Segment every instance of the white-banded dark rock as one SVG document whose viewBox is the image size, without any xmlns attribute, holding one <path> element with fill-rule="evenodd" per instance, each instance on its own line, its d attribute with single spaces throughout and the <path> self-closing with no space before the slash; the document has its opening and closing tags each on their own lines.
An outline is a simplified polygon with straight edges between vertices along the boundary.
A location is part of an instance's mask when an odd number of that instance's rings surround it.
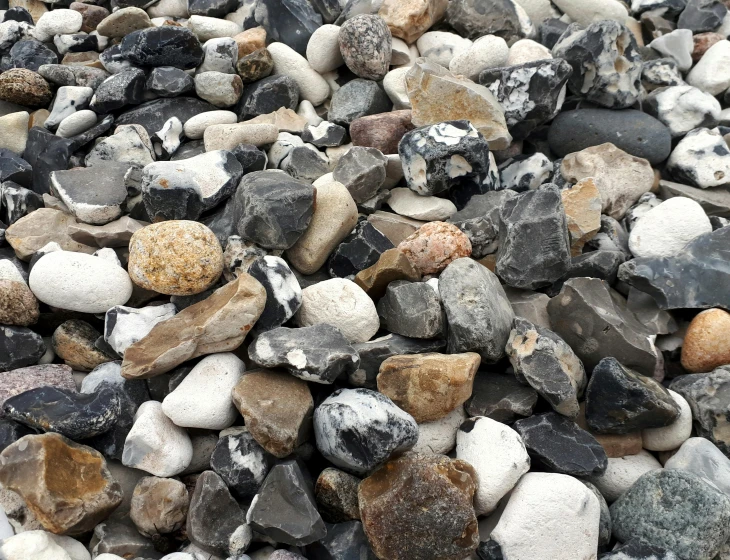
<svg viewBox="0 0 730 560">
<path fill-rule="evenodd" d="M 120 45 L 120 54 L 134 64 L 154 67 L 171 66 L 183 69 L 195 68 L 202 62 L 204 54 L 199 41 L 193 32 L 184 27 L 167 26 L 149 28 L 135 31 L 125 36 Z"/>
<path fill-rule="evenodd" d="M 389 332 L 413 338 L 434 338 L 443 334 L 444 328 L 444 319 L 439 297 L 435 290 L 429 284 L 425 283 L 402 281 L 394 281 L 389 284 L 385 294 L 377 304 L 378 313 L 381 319 L 381 323 Z"/>
<path fill-rule="evenodd" d="M 304 142 L 310 143 L 318 147 L 335 147 L 343 144 L 347 134 L 347 132 L 344 127 L 327 121 L 324 121 L 317 126 L 308 125 L 304 130 L 301 137 Z"/>
<path fill-rule="evenodd" d="M 301 288 L 296 277 L 286 262 L 281 257 L 267 255 L 255 260 L 248 268 L 247 272 L 264 286 L 266 293 L 266 304 L 263 312 L 256 323 L 255 328 L 257 332 L 269 330 L 280 326 L 289 320 L 294 315 L 301 305 L 302 299 Z"/>
<path fill-rule="evenodd" d="M 273 457 L 260 446 L 246 428 L 233 427 L 223 431 L 210 458 L 210 466 L 223 480 L 235 496 L 241 499 L 252 498 L 259 490 L 273 462 Z"/>
<path fill-rule="evenodd" d="M 125 202 L 128 193 L 125 178 L 130 166 L 125 163 L 104 162 L 92 168 L 78 168 L 66 170 L 52 171 L 50 175 L 50 181 L 51 193 L 58 197 L 78 220 L 85 223 L 96 225 L 103 225 L 120 217 L 122 213 L 121 205 Z"/>
<path fill-rule="evenodd" d="M 518 192 L 523 192 L 527 190 L 536 190 L 543 184 L 549 182 L 553 173 L 553 164 L 543 153 L 538 153 L 528 156 L 517 156 L 506 161 L 499 165 L 500 183 L 502 189 L 509 189 Z"/>
<path fill-rule="evenodd" d="M 44 206 L 41 196 L 33 191 L 22 186 L 12 181 L 6 181 L 0 184 L 0 218 L 6 225 L 10 225 L 14 223 L 19 219 L 35 210 Z"/>
</svg>

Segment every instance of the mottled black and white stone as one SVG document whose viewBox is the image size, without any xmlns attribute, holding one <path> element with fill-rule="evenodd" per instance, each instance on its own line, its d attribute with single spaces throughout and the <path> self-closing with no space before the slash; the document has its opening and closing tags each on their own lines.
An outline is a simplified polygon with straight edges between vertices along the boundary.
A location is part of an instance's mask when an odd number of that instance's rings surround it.
<svg viewBox="0 0 730 560">
<path fill-rule="evenodd" d="M 330 171 L 329 161 L 325 154 L 321 152 L 311 145 L 306 144 L 303 146 L 296 146 L 292 148 L 284 159 L 279 164 L 279 168 L 295 179 L 313 182 Z"/>
<path fill-rule="evenodd" d="M 90 87 L 95 90 L 110 74 L 104 70 L 99 68 L 82 66 L 70 66 L 58 64 L 47 64 L 40 67 L 37 71 L 49 82 L 61 86 L 75 86 Z"/>
<path fill-rule="evenodd" d="M 135 308 L 123 306 L 114 306 L 107 311 L 105 316 L 103 336 L 106 343 L 118 354 L 122 357 L 127 348 L 147 335 L 152 328 L 158 323 L 174 316 L 177 311 L 174 304 L 169 303 L 162 305 L 157 305 L 140 308 Z"/>
<path fill-rule="evenodd" d="M 465 411 L 469 417 L 484 416 L 500 422 L 509 424 L 520 418 L 529 417 L 538 401 L 538 394 L 533 388 L 518 381 L 514 375 L 488 372 L 480 372 L 475 376 L 472 394 L 465 404 Z"/>
<path fill-rule="evenodd" d="M 632 540 L 627 543 L 617 547 L 612 551 L 598 556 L 599 560 L 678 560 L 677 556 L 670 550 L 664 548 L 646 544 L 638 540 Z"/>
<path fill-rule="evenodd" d="M 441 336 L 445 329 L 445 319 L 441 306 L 439 297 L 434 288 L 425 282 L 410 282 L 402 280 L 391 282 L 388 286 L 385 294 L 376 305 L 381 321 L 381 326 L 389 331 L 406 337 L 427 339 Z"/>
<path fill-rule="evenodd" d="M 271 113 L 282 107 L 295 110 L 298 104 L 300 92 L 298 85 L 292 78 L 286 75 L 276 75 L 267 77 L 245 86 L 242 94 L 235 108 L 239 121 L 245 120 L 257 116 Z"/>
<path fill-rule="evenodd" d="M 505 348 L 512 326 L 514 315 L 508 299 L 496 275 L 470 258 L 460 258 L 449 264 L 440 275 L 438 285 L 440 297 L 446 314 L 448 327 L 448 353 L 475 352 L 480 354 L 484 362 L 496 362 L 504 356 Z"/>
<path fill-rule="evenodd" d="M 501 188 L 513 190 L 517 192 L 523 192 L 527 190 L 536 190 L 541 185 L 550 181 L 553 173 L 553 163 L 543 154 L 538 152 L 529 156 L 517 156 L 506 161 L 499 165 L 500 180 Z"/>
<path fill-rule="evenodd" d="M 488 144 L 482 135 L 468 121 L 460 120 L 440 123 L 415 129 L 406 133 L 401 140 L 398 151 L 402 162 L 404 175 L 409 188 L 418 194 L 429 195 L 444 193 L 454 190 L 465 190 L 469 192 L 462 202 L 461 207 L 474 194 L 481 194 L 491 189 L 489 173 L 490 165 Z"/>
<path fill-rule="evenodd" d="M 697 128 L 686 134 L 673 150 L 667 162 L 667 170 L 677 182 L 701 188 L 724 186 L 730 185 L 730 150 L 718 129 Z"/>
<path fill-rule="evenodd" d="M 338 328 L 325 323 L 309 327 L 293 328 L 280 327 L 260 334 L 249 346 L 249 357 L 256 364 L 265 368 L 284 368 L 296 377 L 311 382 L 325 384 L 333 384 L 339 376 L 348 377 L 359 367 L 359 355 Z"/>
<path fill-rule="evenodd" d="M 192 76 L 180 69 L 170 66 L 153 68 L 148 75 L 146 83 L 146 90 L 155 94 L 161 97 L 176 97 L 194 90 L 194 80 Z"/>
<path fill-rule="evenodd" d="M 724 19 L 728 13 L 728 10 L 721 0 L 688 0 L 677 21 L 677 29 L 688 29 L 695 33 L 712 32 L 722 25 Z"/>
<path fill-rule="evenodd" d="M 222 37 L 210 39 L 203 44 L 204 58 L 203 62 L 195 72 L 198 73 L 213 71 L 230 74 L 236 74 L 236 63 L 238 59 L 238 47 L 236 42 L 230 37 Z M 214 4 L 218 3 L 217 0 L 209 3 Z M 202 2 L 202 0 L 193 0 L 195 1 Z"/>
<path fill-rule="evenodd" d="M 6 181 L 0 184 L 0 218 L 5 224 L 10 225 L 26 215 L 39 208 L 44 207 L 43 198 L 38 194 L 12 181 Z"/>
<path fill-rule="evenodd" d="M 349 375 L 348 380 L 353 386 L 376 390 L 377 386 L 376 380 L 381 363 L 391 356 L 402 355 L 408 355 L 442 351 L 446 345 L 445 339 L 421 339 L 409 338 L 396 334 L 390 334 L 362 343 L 357 343 L 353 345 L 360 358 L 360 363 L 357 369 Z"/>
<path fill-rule="evenodd" d="M 360 78 L 376 81 L 381 81 L 388 71 L 391 63 L 392 49 L 392 36 L 387 24 L 379 15 L 362 14 L 350 18 L 341 26 L 338 37 L 339 49 L 346 65 L 354 74 Z"/>
<path fill-rule="evenodd" d="M 672 423 L 679 415 L 679 407 L 667 390 L 660 384 L 649 377 L 640 374 L 625 367 L 615 358 L 605 358 L 594 368 L 586 390 L 586 403 L 585 408 L 586 422 L 590 429 L 598 433 L 624 434 L 644 429 L 663 427 Z"/>
<path fill-rule="evenodd" d="M 223 18 L 228 14 L 236 11 L 239 6 L 238 0 L 187 0 L 187 6 L 189 14 L 219 18 Z"/>
<path fill-rule="evenodd" d="M 237 222 L 237 231 L 240 236 L 266 249 L 288 249 L 295 243 L 307 228 L 312 217 L 314 204 L 314 189 L 310 183 L 292 178 L 282 171 L 276 170 L 251 172 L 242 178 L 235 195 L 235 207 Z"/>
<path fill-rule="evenodd" d="M 123 38 L 120 47 L 120 55 L 133 64 L 152 67 L 171 66 L 185 70 L 194 68 L 200 65 L 203 59 L 204 53 L 199 41 L 193 32 L 185 27 L 171 26 L 160 26 L 134 31 Z"/>
<path fill-rule="evenodd" d="M 416 444 L 418 437 L 418 426 L 412 416 L 399 408 L 385 395 L 367 389 L 338 389 L 316 408 L 314 414 L 314 429 L 317 447 L 321 454 L 334 465 L 357 474 L 367 473 L 386 461 L 392 454 L 406 451 Z"/>
<path fill-rule="evenodd" d="M 568 81 L 568 86 L 571 92 L 588 100 L 608 108 L 619 109 L 630 107 L 639 99 L 641 88 L 642 59 L 632 32 L 621 23 L 611 20 L 604 20 L 592 24 L 584 29 L 576 24 L 572 24 L 553 48 L 553 57 L 565 59 L 573 68 L 573 72 Z"/>
<path fill-rule="evenodd" d="M 479 77 L 479 83 L 488 87 L 495 96 L 504 110 L 506 123 L 515 141 L 523 139 L 539 126 L 555 117 L 561 109 L 565 95 L 563 89 L 574 69 L 562 58 L 549 60 L 542 60 L 519 65 L 484 70 Z"/>
<path fill-rule="evenodd" d="M 566 218 L 559 189 L 553 185 L 548 185 L 539 190 L 526 192 L 506 201 L 500 210 L 500 222 L 499 249 L 497 253 L 496 272 L 509 286 L 525 289 L 533 289 L 549 285 L 564 275 L 569 269 L 571 261 L 570 243 Z"/>
<path fill-rule="evenodd" d="M 662 200 L 657 197 L 654 193 L 649 192 L 642 195 L 639 199 L 626 213 L 622 221 L 626 231 L 631 231 L 638 220 L 642 218 L 645 214 L 662 203 Z"/>
<path fill-rule="evenodd" d="M 0 371 L 7 371 L 35 364 L 46 353 L 46 347 L 41 336 L 37 334 L 28 328 L 15 326 L 4 325 L 0 325 Z"/>
<path fill-rule="evenodd" d="M 183 125 L 177 117 L 171 117 L 163 126 L 160 130 L 156 131 L 153 140 L 153 147 L 157 158 L 167 160 L 171 155 L 175 153 L 180 146 L 183 133 Z"/>
<path fill-rule="evenodd" d="M 10 398 L 3 405 L 3 411 L 7 417 L 39 430 L 60 433 L 74 440 L 89 438 L 104 433 L 113 427 L 121 411 L 121 404 L 116 392 L 108 388 L 102 388 L 97 392 L 84 395 L 65 389 L 48 386 L 30 390 Z"/>
<path fill-rule="evenodd" d="M 647 96 L 644 110 L 654 116 L 668 127 L 673 137 L 681 137 L 696 128 L 711 128 L 718 125 L 722 108 L 718 100 L 713 96 L 697 88 L 687 85 L 678 85 L 671 87 L 663 88 L 653 91 Z"/>
<path fill-rule="evenodd" d="M 14 68 L 23 68 L 37 72 L 40 66 L 47 64 L 58 64 L 58 55 L 43 43 L 35 39 L 28 38 L 16 41 L 9 50 L 7 55 L 3 56 L 0 70 L 5 71 Z M 24 32 L 23 26 L 18 25 L 18 37 L 22 37 Z"/>
<path fill-rule="evenodd" d="M 144 167 L 142 183 L 142 195 L 147 213 L 153 221 L 176 219 L 197 220 L 204 211 L 215 207 L 235 192 L 242 175 L 241 165 L 232 153 L 226 150 L 215 150 L 188 159 L 171 162 L 154 162 Z"/>
<path fill-rule="evenodd" d="M 99 60 L 107 72 L 111 74 L 115 74 L 128 69 L 139 67 L 129 61 L 122 53 L 121 48 L 121 44 L 114 44 L 100 53 Z"/>
<path fill-rule="evenodd" d="M 610 507 L 614 535 L 621 543 L 636 539 L 646 544 L 672 550 L 680 559 L 701 558 L 713 558 L 730 536 L 730 499 L 724 493 L 695 474 L 675 469 L 661 469 L 648 472 L 640 478 Z"/>
<path fill-rule="evenodd" d="M 139 104 L 145 99 L 143 97 L 146 78 L 144 72 L 137 68 L 132 68 L 113 75 L 108 78 L 96 89 L 89 105 L 90 109 L 97 113 L 102 114 L 110 112 L 131 104 Z"/>
<path fill-rule="evenodd" d="M 228 554 L 230 538 L 238 528 L 246 523 L 245 515 L 231 494 L 223 479 L 213 471 L 207 470 L 198 476 L 191 498 L 186 523 L 186 530 L 188 539 L 197 546 L 211 554 L 224 555 Z"/>
<path fill-rule="evenodd" d="M 351 234 L 334 250 L 329 259 L 328 270 L 332 277 L 352 278 L 359 272 L 375 264 L 383 252 L 394 247 L 393 243 L 367 220 L 363 220 L 356 226 L 355 231 Z"/>
<path fill-rule="evenodd" d="M 653 60 L 645 60 L 643 64 L 642 73 L 642 84 L 646 90 L 650 92 L 658 88 L 685 85 L 682 74 L 677 62 L 672 58 L 664 58 Z"/>
<path fill-rule="evenodd" d="M 575 419 L 579 411 L 578 399 L 586 385 L 586 372 L 581 362 L 567 343 L 555 333 L 547 328 L 536 326 L 526 319 L 517 317 L 505 348 L 518 380 L 533 387 L 558 413 Z"/>
<path fill-rule="evenodd" d="M 240 499 L 250 499 L 258 492 L 274 461 L 274 457 L 265 451 L 255 440 L 248 430 L 243 427 L 233 427 L 223 431 L 210 458 L 210 466 L 223 480 L 235 496 Z"/>
<path fill-rule="evenodd" d="M 730 226 L 726 226 L 696 238 L 675 256 L 658 258 L 645 257 L 630 260 L 620 266 L 618 276 L 620 280 L 652 296 L 661 309 L 677 309 L 681 308 L 700 309 L 719 307 L 730 311 L 730 272 L 721 256 L 730 242 Z"/>
<path fill-rule="evenodd" d="M 631 4 L 631 10 L 634 15 L 640 15 L 646 11 L 661 10 L 666 16 L 673 17 L 678 15 L 684 10 L 687 5 L 687 0 L 633 0 Z"/>
<path fill-rule="evenodd" d="M 326 147 L 334 147 L 342 145 L 345 141 L 347 134 L 345 127 L 326 121 L 322 121 L 320 124 L 315 126 L 309 125 L 305 128 L 301 136 L 302 140 L 321 148 Z"/>
<path fill-rule="evenodd" d="M 266 291 L 266 303 L 263 312 L 255 324 L 256 332 L 266 331 L 280 326 L 292 318 L 302 304 L 302 292 L 298 281 L 286 261 L 279 257 L 267 255 L 257 259 L 250 265 L 247 272 L 262 284 Z"/>
<path fill-rule="evenodd" d="M 70 86 L 62 86 L 57 91 L 51 109 L 50 114 L 44 124 L 45 128 L 52 130 L 56 128 L 62 120 L 80 110 L 87 108 L 91 99 L 94 94 L 94 90 L 90 87 Z"/>
<path fill-rule="evenodd" d="M 245 518 L 253 529 L 277 542 L 295 546 L 303 546 L 322 539 L 326 534 L 325 524 L 317 510 L 314 494 L 309 473 L 295 459 L 279 463 L 270 470 L 260 490 L 255 496 Z"/>
<path fill-rule="evenodd" d="M 102 52 L 109 43 L 109 39 L 96 33 L 89 34 L 85 33 L 79 33 L 75 34 L 70 34 L 56 35 L 54 38 L 54 44 L 61 55 L 68 53 L 79 52 L 87 52 L 91 51 Z"/>
<path fill-rule="evenodd" d="M 329 24 L 334 23 L 337 19 L 341 12 L 343 7 L 342 3 L 338 0 L 309 0 L 314 8 L 322 17 L 324 23 Z"/>
<path fill-rule="evenodd" d="M 357 78 L 348 82 L 341 87 L 332 95 L 327 116 L 328 121 L 343 126 L 349 126 L 355 119 L 365 116 L 388 112 L 392 109 L 393 105 L 390 99 L 381 85 L 374 81 Z"/>
<path fill-rule="evenodd" d="M 570 345 L 589 371 L 595 368 L 602 359 L 608 357 L 615 357 L 626 367 L 648 376 L 653 376 L 662 370 L 662 362 L 651 340 L 652 333 L 636 317 L 627 307 L 625 299 L 605 282 L 596 278 L 579 277 L 570 279 L 565 282 L 559 294 L 548 302 L 548 312 L 553 330 Z"/>
<path fill-rule="evenodd" d="M 378 560 L 371 548 L 360 521 L 348 521 L 342 523 L 332 524 L 326 523 L 327 534 L 324 538 L 305 547 L 309 560 L 331 560 L 335 559 L 370 560 Z"/>
<path fill-rule="evenodd" d="M 522 25 L 514 2 L 510 0 L 454 0 L 449 3 L 447 14 L 447 21 L 460 35 L 473 40 L 485 35 L 496 35 L 510 42 L 525 36 L 525 31 Z"/>
<path fill-rule="evenodd" d="M 550 471 L 575 476 L 601 475 L 608 467 L 608 458 L 603 448 L 591 434 L 581 428 L 574 422 L 559 414 L 549 412 L 516 421 L 512 427 L 521 437 L 532 460 Z"/>
<path fill-rule="evenodd" d="M 344 185 L 358 204 L 364 202 L 375 196 L 386 180 L 386 167 L 388 160 L 377 148 L 355 146 L 340 158 L 333 172 L 333 178 Z"/>
<path fill-rule="evenodd" d="M 176 97 L 174 98 L 162 98 L 147 102 L 139 106 L 128 110 L 119 115 L 115 121 L 117 125 L 126 124 L 138 124 L 144 127 L 148 134 L 152 135 L 164 125 L 170 118 L 174 116 L 184 123 L 190 118 L 203 112 L 212 111 L 216 109 L 213 105 L 194 97 Z"/>
<path fill-rule="evenodd" d="M 117 127 L 115 133 L 97 142 L 87 155 L 85 161 L 86 167 L 94 167 L 100 165 L 107 165 L 111 162 L 142 167 L 154 161 L 154 149 L 149 136 L 141 125 Z M 141 188 L 141 169 L 138 174 L 138 186 L 134 189 L 139 192 Z M 108 118 L 113 118 L 110 114 Z"/>
<path fill-rule="evenodd" d="M 267 39 L 284 43 L 302 55 L 306 56 L 306 47 L 313 32 L 323 24 L 322 17 L 313 7 L 311 2 L 304 0 L 257 0 L 254 15 L 256 23 L 264 27 L 267 33 Z"/>
</svg>

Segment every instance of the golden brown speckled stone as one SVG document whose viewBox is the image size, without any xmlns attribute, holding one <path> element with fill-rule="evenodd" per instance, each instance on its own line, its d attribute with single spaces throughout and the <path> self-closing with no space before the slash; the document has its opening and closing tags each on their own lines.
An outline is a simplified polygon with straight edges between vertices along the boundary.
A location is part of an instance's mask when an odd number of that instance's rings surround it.
<svg viewBox="0 0 730 560">
<path fill-rule="evenodd" d="M 440 272 L 450 263 L 459 258 L 471 256 L 472 247 L 471 243 L 467 236 L 453 224 L 442 222 L 429 222 L 420 228 L 413 234 L 399 244 L 398 248 L 405 254 L 416 270 L 423 274 L 434 274 Z"/>
<path fill-rule="evenodd" d="M 730 313 L 721 309 L 708 309 L 700 313 L 691 321 L 684 339 L 681 356 L 681 364 L 689 373 L 702 373 L 709 372 L 722 365 L 730 364 L 730 339 L 728 335 L 730 328 Z"/>
<path fill-rule="evenodd" d="M 27 69 L 15 68 L 0 74 L 0 100 L 6 101 L 29 107 L 47 106 L 51 102 L 52 93 L 50 87 L 43 77 L 37 73 Z"/>
<path fill-rule="evenodd" d="M 27 326 L 33 324 L 38 320 L 39 314 L 39 310 L 38 301 L 25 283 L 6 279 L 0 279 L 0 324 Z"/>
</svg>

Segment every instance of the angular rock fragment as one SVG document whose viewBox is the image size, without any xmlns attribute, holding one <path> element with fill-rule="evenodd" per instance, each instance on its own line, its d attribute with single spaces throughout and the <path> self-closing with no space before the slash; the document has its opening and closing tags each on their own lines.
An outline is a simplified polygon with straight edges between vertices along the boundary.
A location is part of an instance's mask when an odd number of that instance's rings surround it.
<svg viewBox="0 0 730 560">
<path fill-rule="evenodd" d="M 204 54 L 198 39 L 192 31 L 184 27 L 170 26 L 148 28 L 135 31 L 125 36 L 120 45 L 120 52 L 125 58 L 135 64 L 154 67 L 171 66 L 185 70 L 196 67 L 202 62 Z"/>
<path fill-rule="evenodd" d="M 457 0 L 449 3 L 447 14 L 447 22 L 462 35 L 471 39 L 475 39 L 483 35 L 493 34 L 506 39 L 518 39 L 526 35 L 517 9 L 517 4 L 508 0 L 490 0 L 480 3 L 476 3 L 465 0 Z"/>
<path fill-rule="evenodd" d="M 279 257 L 267 255 L 255 260 L 248 269 L 248 273 L 266 289 L 266 303 L 264 309 L 255 326 L 257 332 L 266 331 L 280 326 L 292 318 L 301 305 L 302 301 L 301 288 L 295 276 L 286 261 Z"/>
<path fill-rule="evenodd" d="M 667 162 L 667 168 L 673 178 L 679 182 L 704 189 L 712 187 L 727 186 L 730 182 L 730 150 L 727 146 L 723 137 L 717 129 L 697 128 L 686 134 L 675 147 Z"/>
<path fill-rule="evenodd" d="M 210 466 L 223 480 L 235 496 L 242 499 L 251 498 L 257 493 L 270 469 L 273 457 L 260 446 L 246 428 L 233 427 L 224 431 L 216 444 L 210 459 Z"/>
<path fill-rule="evenodd" d="M 364 560 L 377 560 L 371 548 L 363 529 L 362 524 L 358 521 L 348 521 L 343 523 L 331 524 L 325 524 L 328 533 L 323 539 L 307 546 L 307 552 L 312 560 L 333 558 L 339 555 L 347 556 L 354 555 Z"/>
<path fill-rule="evenodd" d="M 104 334 L 104 341 L 118 354 L 122 356 L 128 347 L 146 336 L 155 325 L 174 316 L 177 312 L 173 304 L 166 304 L 146 307 L 138 309 L 124 306 L 114 306 L 105 313 Z"/>
<path fill-rule="evenodd" d="M 392 248 L 384 251 L 373 265 L 358 272 L 354 279 L 355 283 L 359 286 L 374 300 L 380 299 L 385 293 L 388 285 L 393 281 L 402 280 L 415 281 L 420 280 L 421 276 L 404 252 L 398 248 Z"/>
<path fill-rule="evenodd" d="M 94 225 L 104 225 L 120 217 L 122 213 L 121 206 L 127 198 L 127 189 L 125 185 L 124 178 L 130 166 L 123 163 L 113 163 L 88 169 L 81 168 L 65 171 L 55 171 L 50 174 L 51 188 L 51 193 L 60 198 L 79 221 Z"/>
<path fill-rule="evenodd" d="M 376 195 L 386 179 L 386 170 L 387 158 L 375 148 L 353 147 L 344 155 L 339 160 L 333 172 L 333 179 L 345 186 L 357 203 L 365 202 Z"/>
<path fill-rule="evenodd" d="M 297 0 L 285 0 L 280 2 L 273 0 L 256 1 L 254 16 L 257 23 L 265 28 L 268 37 L 273 41 L 277 41 L 289 46 L 301 55 L 305 54 L 308 41 L 316 29 L 322 25 L 322 17 L 309 2 L 304 3 Z"/>
<path fill-rule="evenodd" d="M 383 298 L 377 304 L 378 313 L 381 318 L 381 323 L 389 332 L 412 338 L 433 338 L 441 335 L 444 330 L 444 319 L 439 297 L 432 287 L 426 283 L 410 282 L 398 280 L 390 283 Z"/>
<path fill-rule="evenodd" d="M 347 521 L 361 519 L 358 504 L 358 489 L 361 479 L 334 468 L 328 467 L 322 471 L 317 479 L 314 491 L 318 509 L 326 522 L 335 523 L 341 523 Z"/>
<path fill-rule="evenodd" d="M 538 394 L 532 387 L 522 384 L 512 375 L 487 372 L 480 372 L 475 376 L 472 394 L 465 404 L 466 413 L 470 417 L 482 416 L 508 424 L 520 418 L 531 416 L 538 399 Z"/>
</svg>

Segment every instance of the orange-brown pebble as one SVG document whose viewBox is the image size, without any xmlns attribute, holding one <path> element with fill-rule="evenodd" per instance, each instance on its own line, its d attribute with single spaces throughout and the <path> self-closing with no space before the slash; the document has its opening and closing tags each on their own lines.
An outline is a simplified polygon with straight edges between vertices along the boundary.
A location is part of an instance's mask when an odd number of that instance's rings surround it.
<svg viewBox="0 0 730 560">
<path fill-rule="evenodd" d="M 709 372 L 722 365 L 730 364 L 730 338 L 728 334 L 730 330 L 730 313 L 720 309 L 709 309 L 700 313 L 691 321 L 684 339 L 681 356 L 681 364 L 689 373 L 700 373 Z"/>
</svg>

